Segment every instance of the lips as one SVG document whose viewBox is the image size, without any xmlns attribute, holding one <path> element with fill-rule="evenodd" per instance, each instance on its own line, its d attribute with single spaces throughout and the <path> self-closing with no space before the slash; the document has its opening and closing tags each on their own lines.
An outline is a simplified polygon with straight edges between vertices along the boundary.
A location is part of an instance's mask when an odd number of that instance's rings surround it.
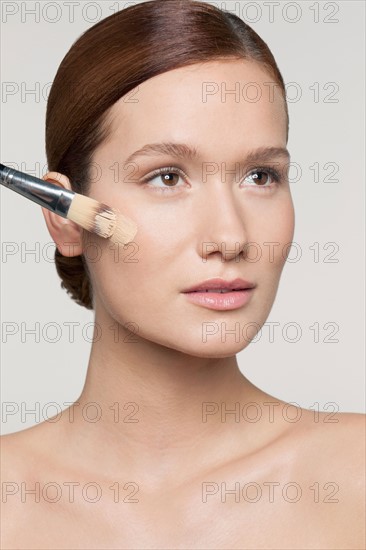
<svg viewBox="0 0 366 550">
<path fill-rule="evenodd" d="M 217 278 L 205 281 L 186 290 L 183 293 L 188 301 L 197 306 L 218 311 L 228 311 L 237 310 L 245 306 L 251 301 L 254 291 L 255 284 L 239 278 L 232 281 L 227 281 Z"/>
<path fill-rule="evenodd" d="M 206 292 L 225 293 L 253 288 L 255 287 L 255 284 L 240 278 L 235 279 L 231 281 L 226 281 L 220 278 L 213 278 L 193 286 L 183 291 L 183 293 Z"/>
</svg>

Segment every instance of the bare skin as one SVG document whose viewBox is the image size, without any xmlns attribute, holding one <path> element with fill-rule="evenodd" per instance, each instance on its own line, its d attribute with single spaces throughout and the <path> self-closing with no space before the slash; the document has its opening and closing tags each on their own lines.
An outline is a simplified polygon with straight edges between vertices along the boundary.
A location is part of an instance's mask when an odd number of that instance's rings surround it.
<svg viewBox="0 0 366 550">
<path fill-rule="evenodd" d="M 228 420 L 225 431 L 234 441 L 221 444 L 220 437 L 206 449 L 206 464 L 195 460 L 196 452 L 190 448 L 177 449 L 175 465 L 166 466 L 164 450 L 160 449 L 162 460 L 159 469 L 152 467 L 141 470 L 135 469 L 123 455 L 114 475 L 100 467 L 91 467 L 88 455 L 82 455 L 82 438 L 74 442 L 68 422 L 41 425 L 2 437 L 2 481 L 9 491 L 6 504 L 2 503 L 2 548 L 11 549 L 93 548 L 98 549 L 142 548 L 161 549 L 177 548 L 316 549 L 364 549 L 364 422 L 362 415 L 345 413 L 330 417 L 321 412 L 316 423 L 314 412 L 302 410 L 301 419 L 293 424 L 280 419 L 285 403 L 277 401 L 271 440 L 248 454 L 245 444 L 237 445 L 242 432 L 244 443 L 248 422 L 244 419 L 238 424 Z M 249 423 L 254 431 L 269 430 L 269 414 L 265 422 Z M 39 482 L 39 500 L 24 491 L 34 489 Z M 97 452 L 103 466 L 109 446 Z M 99 501 L 93 502 L 97 494 L 95 487 L 99 490 Z M 270 407 L 262 405 L 262 410 L 268 412 Z"/>
<path fill-rule="evenodd" d="M 260 147 L 286 147 L 286 124 L 282 98 L 277 88 L 272 102 L 265 93 L 269 76 L 253 62 L 228 60 L 179 69 L 154 77 L 139 87 L 137 104 L 120 101 L 112 109 L 112 135 L 96 152 L 94 158 L 104 177 L 93 183 L 89 196 L 117 207 L 139 223 L 136 239 L 138 262 L 116 261 L 106 241 L 90 235 L 90 239 L 103 253 L 99 262 L 88 261 L 94 292 L 95 320 L 102 334 L 92 346 L 85 385 L 77 402 L 52 421 L 2 437 L 2 547 L 12 549 L 141 548 L 364 549 L 364 415 L 342 413 L 332 416 L 292 407 L 256 387 L 239 371 L 236 355 L 248 345 L 255 332 L 246 339 L 223 338 L 219 331 L 204 341 L 202 334 L 204 322 L 231 329 L 236 323 L 264 325 L 273 304 L 284 262 L 282 247 L 291 241 L 294 228 L 294 212 L 287 178 L 270 190 L 256 189 L 246 166 L 238 182 L 231 171 L 251 151 Z M 181 291 L 212 276 L 230 280 L 240 276 L 257 284 L 247 306 L 227 311 L 210 310 L 189 302 Z M 79 227 L 44 210 L 48 230 L 64 255 L 79 254 L 84 248 Z M 166 154 L 134 159 L 134 182 L 125 160 L 144 144 L 170 141 L 188 144 L 200 152 L 196 160 L 178 159 Z M 226 83 L 227 90 L 235 89 L 235 82 L 257 82 L 264 92 L 259 102 L 225 100 L 218 94 L 201 101 L 204 82 Z M 137 182 L 154 168 L 179 166 L 188 177 L 181 177 L 176 191 L 159 192 L 152 189 L 166 184 L 156 175 L 147 188 Z M 264 253 L 259 262 L 244 262 L 243 253 L 246 242 L 263 243 L 268 241 L 281 243 L 270 260 Z M 50 173 L 45 178 L 71 188 L 66 176 Z M 109 167 L 117 160 L 123 167 L 117 184 Z M 220 170 L 211 172 L 203 184 L 202 169 L 215 162 Z M 23 492 L 38 483 L 40 488 L 40 500 Z M 285 172 L 286 159 L 277 157 L 272 160 Z M 127 260 L 132 248 L 122 251 L 121 258 Z M 204 242 L 217 244 L 217 248 L 202 248 Z M 72 500 L 70 483 L 77 482 Z M 237 416 L 229 413 L 239 404 Z M 98 487 L 100 500 L 93 502 Z M 93 422 L 96 412 L 102 415 Z"/>
</svg>

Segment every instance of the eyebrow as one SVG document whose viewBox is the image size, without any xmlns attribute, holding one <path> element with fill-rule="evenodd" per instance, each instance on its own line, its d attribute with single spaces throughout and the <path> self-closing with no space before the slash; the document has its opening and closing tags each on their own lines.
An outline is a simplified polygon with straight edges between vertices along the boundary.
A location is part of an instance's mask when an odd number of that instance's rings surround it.
<svg viewBox="0 0 366 550">
<path fill-rule="evenodd" d="M 155 143 L 145 145 L 130 155 L 124 163 L 131 163 L 140 157 L 146 156 L 165 155 L 173 156 L 182 159 L 194 160 L 198 158 L 199 154 L 196 148 L 193 148 L 185 144 L 170 142 L 164 143 Z M 263 162 L 271 160 L 275 158 L 281 157 L 288 161 L 290 160 L 290 153 L 286 148 L 280 147 L 260 147 L 247 153 L 245 157 L 245 161 L 250 164 L 254 164 L 263 161 Z"/>
<path fill-rule="evenodd" d="M 130 155 L 126 161 L 126 163 L 134 161 L 137 158 L 142 156 L 169 155 L 184 159 L 192 160 L 198 157 L 198 152 L 196 148 L 192 148 L 187 145 L 178 143 L 168 142 L 166 143 L 158 143 L 148 144 L 144 146 Z"/>
</svg>

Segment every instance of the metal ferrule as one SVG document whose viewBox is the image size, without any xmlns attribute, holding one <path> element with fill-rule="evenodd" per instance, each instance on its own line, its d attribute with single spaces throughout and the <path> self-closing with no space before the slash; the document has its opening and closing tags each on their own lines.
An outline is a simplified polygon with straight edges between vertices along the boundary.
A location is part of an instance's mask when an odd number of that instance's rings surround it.
<svg viewBox="0 0 366 550">
<path fill-rule="evenodd" d="M 61 216 L 66 218 L 75 193 L 65 189 L 57 185 L 0 164 L 0 184 L 1 184 L 46 208 Z"/>
</svg>

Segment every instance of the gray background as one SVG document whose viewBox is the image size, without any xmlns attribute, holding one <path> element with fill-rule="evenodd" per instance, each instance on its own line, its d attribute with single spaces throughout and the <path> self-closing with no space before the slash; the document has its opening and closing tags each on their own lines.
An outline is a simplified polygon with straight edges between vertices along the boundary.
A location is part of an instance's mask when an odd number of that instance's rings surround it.
<svg viewBox="0 0 366 550">
<path fill-rule="evenodd" d="M 239 367 L 253 383 L 277 397 L 304 407 L 332 411 L 365 412 L 364 349 L 364 256 L 365 122 L 364 19 L 365 5 L 363 1 L 320 2 L 216 2 L 212 3 L 240 16 L 258 32 L 272 50 L 288 88 L 290 123 L 289 148 L 294 166 L 290 172 L 296 219 L 294 240 L 297 244 L 289 256 L 299 260 L 286 262 L 275 303 L 258 340 L 238 354 Z M 54 245 L 47 230 L 40 207 L 1 187 L 1 345 L 2 408 L 13 406 L 14 414 L 2 418 L 2 434 L 19 431 L 56 414 L 78 398 L 84 383 L 91 344 L 93 313 L 75 304 L 61 288 L 53 261 Z M 75 2 L 73 19 L 71 8 L 62 2 L 2 2 L 1 76 L 2 86 L 1 115 L 1 162 L 41 177 L 46 171 L 44 129 L 47 94 L 61 59 L 82 32 L 117 9 L 137 2 L 81 2 Z M 278 323 L 271 342 L 268 323 Z M 74 339 L 70 338 L 70 323 L 74 323 Z M 315 181 L 315 166 L 319 168 L 319 181 Z"/>
</svg>

